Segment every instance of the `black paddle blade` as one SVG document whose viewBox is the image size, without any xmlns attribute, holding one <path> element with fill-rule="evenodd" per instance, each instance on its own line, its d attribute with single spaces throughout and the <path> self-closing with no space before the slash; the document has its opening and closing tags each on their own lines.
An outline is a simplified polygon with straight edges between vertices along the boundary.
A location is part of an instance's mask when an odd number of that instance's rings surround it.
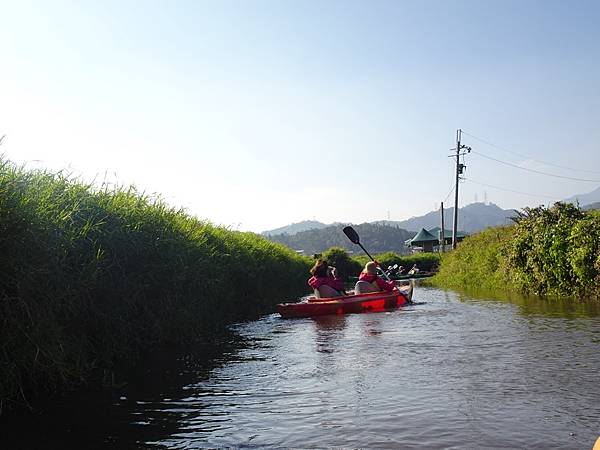
<svg viewBox="0 0 600 450">
<path fill-rule="evenodd" d="M 360 244 L 360 240 L 358 235 L 354 229 L 350 226 L 347 226 L 343 228 L 344 235 L 345 234 L 349 239 L 349 240 L 355 244 Z"/>
</svg>

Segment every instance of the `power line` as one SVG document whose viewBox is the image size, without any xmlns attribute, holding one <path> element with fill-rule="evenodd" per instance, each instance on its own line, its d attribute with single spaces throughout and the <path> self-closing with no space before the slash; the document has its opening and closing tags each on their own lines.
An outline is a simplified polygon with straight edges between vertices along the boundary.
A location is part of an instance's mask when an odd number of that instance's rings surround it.
<svg viewBox="0 0 600 450">
<path fill-rule="evenodd" d="M 500 146 L 481 138 L 474 135 L 463 130 L 463 133 L 467 135 L 488 145 L 511 154 L 531 160 L 545 165 L 551 166 L 562 169 L 568 169 L 566 170 L 585 172 L 585 173 L 600 174 L 600 171 L 587 170 L 583 169 L 579 169 L 560 165 L 536 159 L 529 156 L 508 149 L 504 147 Z"/>
<path fill-rule="evenodd" d="M 443 202 L 447 202 L 446 201 L 452 193 L 454 190 L 454 184 L 453 182 L 450 190 L 447 195 L 444 199 Z"/>
<path fill-rule="evenodd" d="M 576 181 L 589 182 L 593 182 L 597 183 L 600 182 L 600 179 L 585 179 L 554 174 L 537 170 L 524 167 L 508 162 L 500 160 L 476 151 L 472 149 L 472 153 L 476 154 L 484 158 L 507 165 L 512 167 L 531 172 L 548 176 Z"/>
<path fill-rule="evenodd" d="M 515 190 L 504 188 L 497 186 L 484 183 L 473 180 L 469 178 L 464 178 L 465 180 L 470 182 L 476 184 L 501 190 L 514 193 L 526 195 L 534 197 L 546 198 L 554 200 L 556 200 L 556 198 L 550 196 L 538 194 L 534 194 Z"/>
</svg>

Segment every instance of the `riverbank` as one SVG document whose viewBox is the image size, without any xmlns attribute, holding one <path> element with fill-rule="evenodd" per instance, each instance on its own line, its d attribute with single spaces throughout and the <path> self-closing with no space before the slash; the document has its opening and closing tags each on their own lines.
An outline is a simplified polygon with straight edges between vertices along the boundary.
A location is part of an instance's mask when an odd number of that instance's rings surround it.
<svg viewBox="0 0 600 450">
<path fill-rule="evenodd" d="M 553 297 L 573 296 L 600 299 L 600 211 L 584 211 L 570 204 L 558 203 L 551 207 L 526 208 L 516 219 L 514 225 L 489 228 L 464 240 L 457 249 L 443 256 L 438 274 L 430 281 L 434 285 L 447 288 L 509 290 Z"/>
<path fill-rule="evenodd" d="M 30 404 L 37 396 L 55 393 L 104 378 L 111 380 L 116 365 L 131 365 L 141 353 L 191 341 L 235 321 L 255 317 L 271 310 L 283 298 L 293 298 L 306 292 L 306 280 L 311 261 L 287 248 L 250 233 L 236 232 L 201 221 L 154 198 L 138 192 L 133 188 L 95 188 L 59 173 L 26 170 L 0 158 L 0 335 L 0 414 L 17 406 Z"/>
</svg>

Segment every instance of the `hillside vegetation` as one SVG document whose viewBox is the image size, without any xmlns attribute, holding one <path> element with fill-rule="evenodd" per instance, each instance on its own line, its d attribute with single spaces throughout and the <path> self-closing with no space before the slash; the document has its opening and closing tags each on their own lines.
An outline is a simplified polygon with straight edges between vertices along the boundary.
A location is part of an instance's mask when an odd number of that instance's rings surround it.
<svg viewBox="0 0 600 450">
<path fill-rule="evenodd" d="M 142 352 L 167 344 L 176 344 L 193 340 L 231 322 L 273 310 L 275 303 L 307 292 L 306 280 L 311 261 L 283 246 L 250 233 L 235 232 L 200 221 L 155 199 L 137 193 L 134 188 L 98 190 L 62 175 L 21 169 L 0 158 L 0 327 L 0 411 L 43 392 L 51 392 L 75 385 L 112 369 L 118 361 L 133 361 Z"/>
<path fill-rule="evenodd" d="M 302 250 L 308 255 L 323 252 L 332 247 L 337 247 L 353 253 L 363 253 L 360 248 L 349 241 L 342 231 L 344 225 L 333 225 L 325 228 L 308 230 L 291 235 L 281 234 L 269 236 L 270 240 L 283 244 L 295 250 Z M 405 240 L 412 238 L 416 233 L 393 226 L 365 223 L 353 226 L 360 236 L 361 242 L 370 252 L 377 253 L 391 251 L 401 254 L 405 254 L 410 251 L 404 244 Z"/>
<path fill-rule="evenodd" d="M 600 212 L 595 210 L 583 211 L 571 204 L 557 203 L 552 207 L 527 208 L 519 214 L 513 226 L 491 228 L 467 238 L 452 252 L 443 258 L 439 272 L 432 281 L 438 285 L 457 288 L 472 288 L 505 289 L 551 296 L 571 296 L 600 298 Z"/>
</svg>

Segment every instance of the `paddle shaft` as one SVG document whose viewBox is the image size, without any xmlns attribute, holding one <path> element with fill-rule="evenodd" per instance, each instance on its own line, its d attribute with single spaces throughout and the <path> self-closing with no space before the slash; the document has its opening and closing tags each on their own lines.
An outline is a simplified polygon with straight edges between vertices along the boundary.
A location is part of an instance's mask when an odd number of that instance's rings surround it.
<svg viewBox="0 0 600 450">
<path fill-rule="evenodd" d="M 379 267 L 382 272 L 384 277 L 390 282 L 392 281 L 391 279 L 385 271 L 381 269 L 378 263 L 369 253 L 360 242 L 360 238 L 356 232 L 351 226 L 348 226 L 343 229 L 344 234 L 355 244 L 359 245 L 360 247 L 371 260 Z M 410 295 L 403 294 L 408 304 L 412 304 L 412 290 L 413 288 L 411 283 Z M 396 287 L 397 290 L 400 291 L 397 286 Z"/>
</svg>

